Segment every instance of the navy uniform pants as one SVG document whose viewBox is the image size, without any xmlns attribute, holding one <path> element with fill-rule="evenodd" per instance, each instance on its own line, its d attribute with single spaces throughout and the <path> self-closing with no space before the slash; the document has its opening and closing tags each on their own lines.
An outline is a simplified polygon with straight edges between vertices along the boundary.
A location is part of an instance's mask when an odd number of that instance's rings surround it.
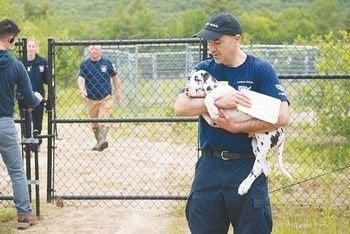
<svg viewBox="0 0 350 234">
<path fill-rule="evenodd" d="M 42 129 L 43 123 L 42 125 L 43 119 L 44 109 L 44 105 L 45 104 L 41 103 L 37 106 L 38 107 L 32 108 L 30 118 L 31 118 L 30 122 L 32 122 L 32 127 L 31 129 L 32 131 L 37 130 L 37 133 L 40 135 L 42 131 Z M 20 104 L 19 102 L 20 111 L 20 115 L 23 120 L 25 116 L 24 108 L 23 104 Z M 26 135 L 25 129 L 25 125 L 21 123 L 21 127 L 22 137 Z M 37 145 L 31 144 L 31 145 L 31 149 L 34 153 L 35 147 Z M 42 139 L 39 139 L 39 141 L 38 145 L 41 145 L 42 143 Z"/>
<path fill-rule="evenodd" d="M 238 188 L 240 184 L 250 172 L 254 163 L 254 158 L 233 160 L 225 160 L 212 156 L 201 156 L 196 165 L 195 176 L 187 203 L 186 210 L 186 217 L 192 234 L 226 234 L 231 223 L 235 234 L 263 234 L 271 233 L 272 229 L 272 219 L 270 203 L 268 195 L 267 177 L 263 174 L 258 177 L 252 185 L 248 193 L 242 196 L 238 194 Z"/>
</svg>

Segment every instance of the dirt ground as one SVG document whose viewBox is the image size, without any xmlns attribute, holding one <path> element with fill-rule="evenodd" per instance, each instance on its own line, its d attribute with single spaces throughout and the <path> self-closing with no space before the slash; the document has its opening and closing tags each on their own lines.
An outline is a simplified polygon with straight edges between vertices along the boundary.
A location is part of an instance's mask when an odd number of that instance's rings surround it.
<svg viewBox="0 0 350 234">
<path fill-rule="evenodd" d="M 46 190 L 46 186 L 40 186 L 40 217 L 37 224 L 26 230 L 17 230 L 13 233 L 39 233 L 68 234 L 72 233 L 77 234 L 103 233 L 128 234 L 146 233 L 159 234 L 172 233 L 176 234 L 185 233 L 189 233 L 184 215 L 176 215 L 172 210 L 155 207 L 147 203 L 152 201 L 129 201 L 127 206 L 115 207 L 79 207 L 69 202 L 63 202 L 63 207 L 60 207 L 58 202 L 47 203 L 45 199 Z M 46 164 L 42 157 L 40 161 L 40 175 L 45 175 Z M 8 225 L 14 227 L 16 226 L 16 220 L 12 220 Z M 32 199 L 35 199 L 35 190 L 32 186 Z M 46 178 L 41 178 L 41 183 L 46 184 Z M 46 154 L 42 151 L 38 157 Z"/>
<path fill-rule="evenodd" d="M 64 207 L 59 207 L 55 202 L 51 203 L 46 202 L 46 181 L 47 162 L 46 158 L 47 152 L 47 147 L 45 140 L 39 153 L 40 185 L 40 218 L 38 224 L 33 226 L 26 230 L 20 230 L 12 229 L 14 233 L 49 233 L 58 234 L 63 233 L 67 234 L 100 233 L 133 234 L 139 233 L 166 234 L 170 233 L 183 234 L 189 233 L 184 215 L 180 214 L 176 214 L 173 208 L 161 208 L 147 204 L 155 201 L 130 201 L 124 206 L 102 207 L 99 205 L 95 207 L 73 205 L 69 202 L 64 202 Z M 3 225 L 16 226 L 16 220 L 13 220 Z M 35 199 L 35 186 L 32 184 L 32 199 Z M 34 165 L 34 156 L 31 160 L 32 167 Z M 137 202 L 137 205 L 133 205 L 133 202 Z M 33 173 L 32 179 L 35 177 Z"/>
<path fill-rule="evenodd" d="M 125 234 L 148 233 L 161 234 L 170 232 L 170 228 L 175 217 L 169 214 L 165 211 L 145 209 L 131 209 L 127 208 L 123 209 L 99 208 L 93 208 L 57 207 L 51 204 L 47 204 L 43 209 L 42 218 L 40 219 L 38 224 L 26 230 L 18 231 L 18 233 L 85 233 L 121 233 Z M 182 231 L 174 232 L 175 233 L 179 233 Z"/>
</svg>

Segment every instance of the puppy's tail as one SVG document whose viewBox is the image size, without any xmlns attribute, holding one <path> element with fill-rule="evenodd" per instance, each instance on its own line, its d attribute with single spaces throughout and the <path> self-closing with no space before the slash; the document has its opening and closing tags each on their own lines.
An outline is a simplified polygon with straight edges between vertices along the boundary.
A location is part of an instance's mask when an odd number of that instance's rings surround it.
<svg viewBox="0 0 350 234">
<path fill-rule="evenodd" d="M 285 137 L 282 133 L 282 138 L 280 142 L 281 143 L 277 145 L 277 157 L 279 169 L 281 170 L 283 174 L 291 180 L 293 180 L 293 178 L 289 172 L 286 169 L 283 164 L 283 153 L 284 147 Z"/>
</svg>

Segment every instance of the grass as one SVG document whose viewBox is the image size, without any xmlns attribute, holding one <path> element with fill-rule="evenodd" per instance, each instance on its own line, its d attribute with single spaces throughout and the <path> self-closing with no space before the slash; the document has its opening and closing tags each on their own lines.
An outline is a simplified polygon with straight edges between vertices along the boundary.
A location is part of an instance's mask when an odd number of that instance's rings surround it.
<svg viewBox="0 0 350 234">
<path fill-rule="evenodd" d="M 350 229 L 350 212 L 349 208 L 343 209 L 329 208 L 325 209 L 308 207 L 297 206 L 295 207 L 273 207 L 273 219 L 274 225 L 272 234 L 346 234 Z M 166 233 L 175 234 L 185 234 L 189 233 L 184 213 L 185 203 L 183 203 L 176 207 L 172 214 L 174 218 Z M 231 226 L 228 233 L 232 233 L 232 228 Z"/>
<path fill-rule="evenodd" d="M 16 211 L 13 209 L 0 207 L 0 222 L 6 222 L 12 219 L 13 219 L 14 216 L 16 216 Z"/>
<path fill-rule="evenodd" d="M 15 221 L 16 213 L 15 209 L 6 208 L 0 207 L 0 233 L 3 234 L 8 234 L 13 233 L 13 232 L 15 229 Z"/>
<path fill-rule="evenodd" d="M 174 117 L 173 106 L 178 93 L 184 83 L 185 79 L 173 79 L 168 80 L 161 80 L 157 81 L 149 80 L 141 80 L 137 82 L 135 90 L 131 90 L 131 86 L 127 81 L 122 84 L 122 96 L 120 102 L 113 105 L 112 117 L 119 118 L 146 117 Z M 57 118 L 87 118 L 87 108 L 84 100 L 80 97 L 78 88 L 73 85 L 71 86 L 57 87 L 56 104 Z M 158 82 L 159 82 L 155 88 L 154 85 Z"/>
<path fill-rule="evenodd" d="M 274 225 L 272 234 L 346 234 L 350 229 L 350 207 L 328 207 L 328 208 L 305 206 L 281 206 L 279 207 L 273 207 L 273 217 Z M 179 205 L 173 209 L 170 215 L 173 217 L 172 221 L 169 225 L 165 233 L 174 234 L 188 234 L 189 232 L 184 212 L 185 206 L 185 201 L 179 203 Z M 0 234 L 8 234 L 16 232 L 15 221 L 16 213 L 14 209 L 6 208 L 0 208 Z M 40 225 L 45 225 L 44 218 Z M 232 233 L 232 226 L 229 232 Z M 44 208 L 48 206 L 40 206 Z"/>
<path fill-rule="evenodd" d="M 186 203 L 185 201 L 181 201 L 174 209 L 171 214 L 173 216 L 173 220 L 170 224 L 166 233 L 173 234 L 188 234 L 189 232 L 187 225 L 187 222 L 185 216 L 185 209 Z"/>
<path fill-rule="evenodd" d="M 304 207 L 297 206 L 299 207 L 288 207 L 276 208 L 274 214 L 274 229 L 273 233 L 280 234 L 318 234 L 322 233 L 327 234 L 343 234 L 347 233 L 350 229 L 350 212 L 349 208 L 343 209 L 330 208 L 324 209 L 320 208 Z"/>
</svg>

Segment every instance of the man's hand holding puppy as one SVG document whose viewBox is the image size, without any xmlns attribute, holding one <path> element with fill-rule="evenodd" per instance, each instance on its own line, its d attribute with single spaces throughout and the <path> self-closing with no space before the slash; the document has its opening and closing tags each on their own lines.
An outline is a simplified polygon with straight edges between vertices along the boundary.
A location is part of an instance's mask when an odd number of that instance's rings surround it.
<svg viewBox="0 0 350 234">
<path fill-rule="evenodd" d="M 250 106 L 251 108 L 251 102 L 249 98 L 243 92 L 234 90 L 233 91 L 217 99 L 216 99 L 214 103 L 217 108 L 222 109 L 233 109 L 237 108 L 238 104 L 249 108 Z"/>
</svg>

